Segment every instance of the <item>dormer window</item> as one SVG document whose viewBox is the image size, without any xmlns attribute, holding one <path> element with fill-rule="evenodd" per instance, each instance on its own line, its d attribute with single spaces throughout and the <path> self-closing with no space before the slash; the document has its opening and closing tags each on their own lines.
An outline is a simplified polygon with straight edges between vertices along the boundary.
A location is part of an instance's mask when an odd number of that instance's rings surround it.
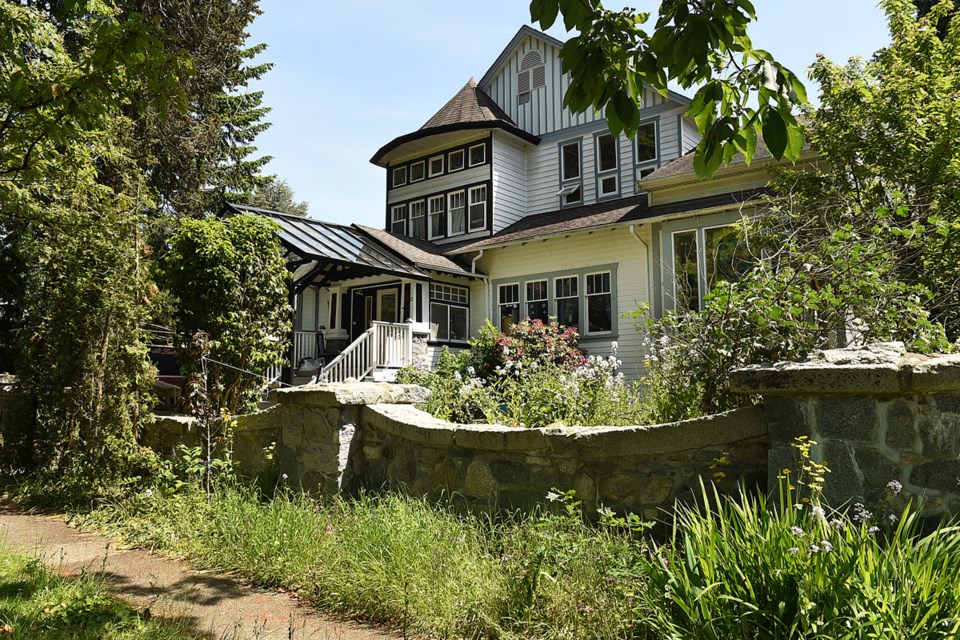
<svg viewBox="0 0 960 640">
<path fill-rule="evenodd" d="M 536 89 L 545 86 L 545 66 L 540 52 L 535 50 L 526 53 L 521 60 L 520 67 L 517 77 L 517 91 L 519 104 L 526 104 L 530 99 L 531 92 Z"/>
<path fill-rule="evenodd" d="M 402 167 L 397 167 L 392 170 L 392 187 L 398 187 L 407 184 L 407 166 L 400 166 Z"/>
</svg>

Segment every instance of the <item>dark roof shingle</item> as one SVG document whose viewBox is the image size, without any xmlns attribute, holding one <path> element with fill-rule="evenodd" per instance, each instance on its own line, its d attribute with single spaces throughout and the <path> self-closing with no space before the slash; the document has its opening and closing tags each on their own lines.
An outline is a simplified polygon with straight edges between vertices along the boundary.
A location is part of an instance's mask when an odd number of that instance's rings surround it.
<svg viewBox="0 0 960 640">
<path fill-rule="evenodd" d="M 470 277 L 483 274 L 473 274 L 454 259 L 445 256 L 437 246 L 424 240 L 403 236 L 399 236 L 388 231 L 361 225 L 355 226 L 406 259 L 419 268 Z"/>
<path fill-rule="evenodd" d="M 515 127 L 515 123 L 487 94 L 478 88 L 475 79 L 471 77 L 467 84 L 421 127 L 420 131 L 448 125 L 468 123 L 501 121 Z"/>
</svg>

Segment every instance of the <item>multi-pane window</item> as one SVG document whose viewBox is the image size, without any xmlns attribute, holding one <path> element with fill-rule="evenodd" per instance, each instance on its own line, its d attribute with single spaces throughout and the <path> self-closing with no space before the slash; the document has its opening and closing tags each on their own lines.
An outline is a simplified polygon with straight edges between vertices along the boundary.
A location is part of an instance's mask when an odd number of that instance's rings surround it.
<svg viewBox="0 0 960 640">
<path fill-rule="evenodd" d="M 558 195 L 560 195 L 562 204 L 567 205 L 580 203 L 582 199 L 581 178 L 581 153 L 579 140 L 560 145 L 560 156 L 562 185 Z"/>
<path fill-rule="evenodd" d="M 636 162 L 639 164 L 647 162 L 652 162 L 657 160 L 657 121 L 652 121 L 640 126 L 636 135 Z"/>
<path fill-rule="evenodd" d="M 446 219 L 444 206 L 445 198 L 443 195 L 431 196 L 428 201 L 429 217 L 429 235 L 430 239 L 438 238 L 444 236 L 446 231 Z"/>
<path fill-rule="evenodd" d="M 467 289 L 451 285 L 431 283 L 430 288 L 430 311 L 431 339 L 438 341 L 446 341 L 465 342 L 468 337 L 468 298 Z"/>
<path fill-rule="evenodd" d="M 482 229 L 486 227 L 487 195 L 487 189 L 485 185 L 469 188 L 469 228 L 470 232 Z"/>
<path fill-rule="evenodd" d="M 570 327 L 579 327 L 579 278 L 575 276 L 558 277 L 554 280 L 556 315 L 558 322 L 562 325 Z"/>
<path fill-rule="evenodd" d="M 619 193 L 618 176 L 618 145 L 617 140 L 612 134 L 605 134 L 597 137 L 596 141 L 597 161 L 597 176 L 599 197 L 608 197 Z"/>
<path fill-rule="evenodd" d="M 425 202 L 426 201 L 421 200 L 409 203 L 410 215 L 410 235 L 415 238 L 423 239 L 427 238 L 426 229 Z"/>
<path fill-rule="evenodd" d="M 612 301 L 611 278 L 610 272 L 586 274 L 586 293 L 585 298 L 587 321 L 587 333 L 610 332 L 612 328 Z"/>
<path fill-rule="evenodd" d="M 434 177 L 442 174 L 444 165 L 444 156 L 440 155 L 429 159 L 429 177 Z"/>
<path fill-rule="evenodd" d="M 704 229 L 704 237 L 706 285 L 706 291 L 710 291 L 717 284 L 721 282 L 730 282 L 738 280 L 753 267 L 753 260 L 749 253 L 748 248 L 738 228 L 732 225 Z"/>
<path fill-rule="evenodd" d="M 526 300 L 527 316 L 531 319 L 539 319 L 543 321 L 548 321 L 548 289 L 546 280 L 538 280 L 526 282 Z"/>
<path fill-rule="evenodd" d="M 396 205 L 391 208 L 391 232 L 401 235 L 405 235 L 406 231 L 406 209 L 405 205 Z"/>
<path fill-rule="evenodd" d="M 414 163 L 410 165 L 410 182 L 415 182 L 423 180 L 425 177 L 425 161 L 420 161 Z"/>
<path fill-rule="evenodd" d="M 519 284 L 499 285 L 498 292 L 499 324 L 501 331 L 506 331 L 515 323 L 521 320 L 520 311 Z"/>
<path fill-rule="evenodd" d="M 456 235 L 464 233 L 465 229 L 465 191 L 457 191 L 448 194 L 448 212 L 449 220 L 448 231 L 449 235 Z"/>
<path fill-rule="evenodd" d="M 699 281 L 697 230 L 690 230 L 673 233 L 674 275 L 674 309 L 680 310 L 698 311 L 701 297 Z"/>
<path fill-rule="evenodd" d="M 485 163 L 485 151 L 486 147 L 485 144 L 476 144 L 478 145 L 471 146 L 468 151 L 469 155 L 469 166 L 472 167 Z"/>
<path fill-rule="evenodd" d="M 672 294 L 672 305 L 675 310 L 698 311 L 701 307 L 704 296 L 711 291 L 716 284 L 726 281 L 736 281 L 753 266 L 753 261 L 737 227 L 732 224 L 714 227 L 678 230 L 670 235 L 673 267 L 672 280 L 666 288 L 667 295 Z"/>
<path fill-rule="evenodd" d="M 407 180 L 407 169 L 405 165 L 401 167 L 397 167 L 392 170 L 392 186 L 397 187 L 406 184 Z"/>
<path fill-rule="evenodd" d="M 448 171 L 452 172 L 460 170 L 464 168 L 464 149 L 459 149 L 449 153 L 447 161 L 448 163 Z"/>
</svg>

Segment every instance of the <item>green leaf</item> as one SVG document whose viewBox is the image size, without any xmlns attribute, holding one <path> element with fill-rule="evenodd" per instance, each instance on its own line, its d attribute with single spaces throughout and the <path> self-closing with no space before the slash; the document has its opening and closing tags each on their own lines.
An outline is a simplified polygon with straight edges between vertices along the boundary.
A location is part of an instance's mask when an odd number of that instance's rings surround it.
<svg viewBox="0 0 960 640">
<path fill-rule="evenodd" d="M 777 109 L 768 108 L 763 111 L 761 116 L 762 120 L 762 128 L 763 138 L 766 145 L 772 156 L 778 160 L 782 158 L 789 142 L 788 134 L 786 124 Z"/>
</svg>

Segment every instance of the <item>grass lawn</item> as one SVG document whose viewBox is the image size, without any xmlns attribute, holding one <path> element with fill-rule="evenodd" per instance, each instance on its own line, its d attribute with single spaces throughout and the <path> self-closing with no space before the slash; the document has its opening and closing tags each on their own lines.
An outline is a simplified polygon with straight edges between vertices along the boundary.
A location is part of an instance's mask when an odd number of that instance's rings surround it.
<svg viewBox="0 0 960 640">
<path fill-rule="evenodd" d="M 67 578 L 46 570 L 37 558 L 14 552 L 0 544 L 0 640 L 178 640 L 205 637 L 191 630 L 187 623 L 154 619 L 145 620 L 123 602 L 111 596 L 105 585 L 92 576 L 84 575 L 74 578 Z"/>
</svg>

